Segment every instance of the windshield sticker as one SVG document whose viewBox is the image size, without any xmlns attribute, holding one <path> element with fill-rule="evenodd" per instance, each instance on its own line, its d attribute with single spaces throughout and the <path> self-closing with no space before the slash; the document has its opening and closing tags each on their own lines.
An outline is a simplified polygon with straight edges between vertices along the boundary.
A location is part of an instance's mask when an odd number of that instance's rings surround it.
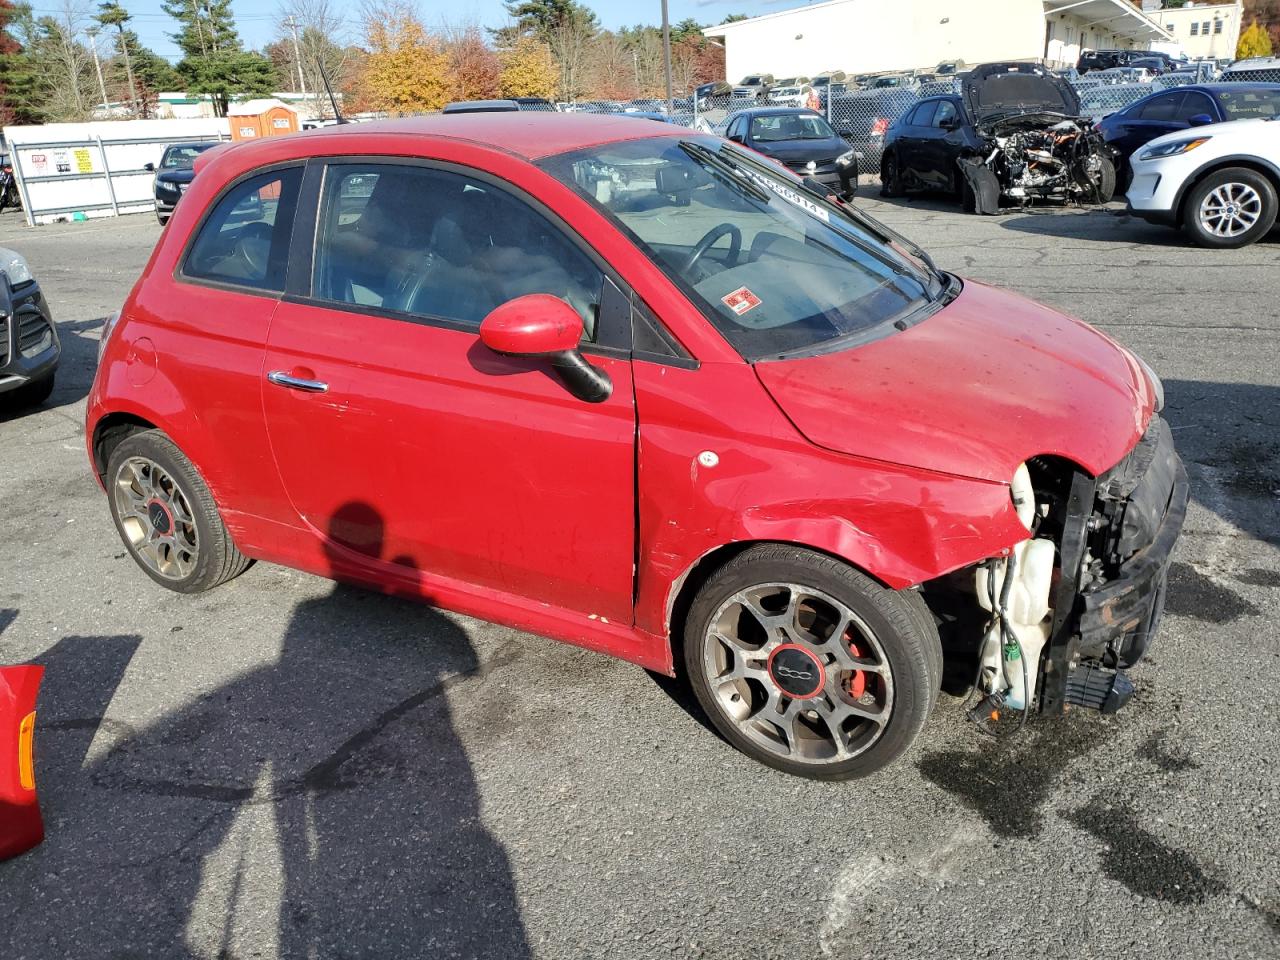
<svg viewBox="0 0 1280 960">
<path fill-rule="evenodd" d="M 830 222 L 829 213 L 818 204 L 807 198 L 802 194 L 778 182 L 749 170 L 745 171 L 750 179 L 775 193 L 779 196 L 825 222 Z"/>
<path fill-rule="evenodd" d="M 722 301 L 736 316 L 741 316 L 763 303 L 747 286 L 743 286 L 722 297 Z"/>
</svg>

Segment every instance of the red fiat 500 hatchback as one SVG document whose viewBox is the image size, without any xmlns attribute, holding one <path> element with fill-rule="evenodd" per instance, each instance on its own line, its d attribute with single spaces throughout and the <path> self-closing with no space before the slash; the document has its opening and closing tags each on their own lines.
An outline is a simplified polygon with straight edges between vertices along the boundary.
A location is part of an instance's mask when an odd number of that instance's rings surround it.
<svg viewBox="0 0 1280 960">
<path fill-rule="evenodd" d="M 830 779 L 866 774 L 899 756 L 920 732 L 939 691 L 944 642 L 973 677 L 976 720 L 1060 713 L 1068 703 L 1112 711 L 1132 692 L 1124 670 L 1141 656 L 1158 624 L 1169 555 L 1185 514 L 1187 479 L 1160 417 L 1161 383 L 1139 359 L 1093 328 L 1016 296 L 939 271 L 918 247 L 769 161 L 712 136 L 627 118 L 522 113 L 444 117 L 350 126 L 210 150 L 105 341 L 87 413 L 87 449 L 128 552 L 158 584 L 183 593 L 209 590 L 262 559 L 372 586 L 687 676 L 711 720 L 734 747 L 785 772 Z"/>
</svg>

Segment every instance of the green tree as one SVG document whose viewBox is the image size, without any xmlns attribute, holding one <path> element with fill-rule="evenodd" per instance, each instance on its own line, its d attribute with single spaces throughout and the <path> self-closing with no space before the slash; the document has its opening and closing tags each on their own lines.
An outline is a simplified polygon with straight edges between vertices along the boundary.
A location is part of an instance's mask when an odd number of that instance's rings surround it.
<svg viewBox="0 0 1280 960">
<path fill-rule="evenodd" d="M 0 0 L 0 124 L 10 124 L 34 119 L 24 105 L 30 82 L 30 69 L 22 45 L 10 31 L 20 12 L 9 0 Z M 28 6 L 27 15 L 31 15 Z"/>
<path fill-rule="evenodd" d="M 746 20 L 751 18 L 748 15 L 739 13 L 740 14 L 732 14 L 725 17 L 721 22 L 721 24 L 727 24 Z"/>
<path fill-rule="evenodd" d="M 277 76 L 272 64 L 259 53 L 224 49 L 202 56 L 187 58 L 179 64 L 178 71 L 186 81 L 186 88 L 189 93 L 211 96 L 216 116 L 225 116 L 231 100 L 246 97 L 262 96 L 272 93 Z"/>
<path fill-rule="evenodd" d="M 1242 59 L 1256 57 L 1267 57 L 1273 55 L 1273 47 L 1269 32 L 1258 23 L 1256 18 L 1247 29 L 1241 34 L 1236 53 L 1237 59 Z"/>
<path fill-rule="evenodd" d="M 176 69 L 184 81 L 188 92 L 211 96 L 217 116 L 224 116 L 231 99 L 258 96 L 269 93 L 274 89 L 277 78 L 275 69 L 267 58 L 255 52 L 244 51 L 236 30 L 229 0 L 169 0 L 161 7 L 178 22 L 179 29 L 172 37 L 185 56 Z"/>
<path fill-rule="evenodd" d="M 182 51 L 185 58 L 204 57 L 226 50 L 237 51 L 241 50 L 241 43 L 236 30 L 229 0 L 166 0 L 161 8 L 178 22 L 179 31 L 171 36 Z"/>
<path fill-rule="evenodd" d="M 672 44 L 687 40 L 698 41 L 703 40 L 702 27 L 695 18 L 686 18 L 671 27 L 670 35 Z"/>
</svg>

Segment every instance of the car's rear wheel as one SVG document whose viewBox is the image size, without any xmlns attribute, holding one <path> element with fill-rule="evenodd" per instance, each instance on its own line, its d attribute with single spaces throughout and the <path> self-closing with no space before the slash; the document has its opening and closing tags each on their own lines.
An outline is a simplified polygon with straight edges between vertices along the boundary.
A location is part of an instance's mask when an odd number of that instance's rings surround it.
<svg viewBox="0 0 1280 960">
<path fill-rule="evenodd" d="M 888 198 L 901 197 L 904 193 L 899 166 L 896 158 L 892 152 L 886 152 L 883 156 L 881 163 L 881 195 Z"/>
<path fill-rule="evenodd" d="M 180 593 L 199 593 L 240 575 L 252 562 L 238 551 L 223 523 L 208 488 L 184 453 L 158 430 L 146 430 L 127 437 L 110 454 L 106 475 L 111 514 L 121 537 L 134 560 L 156 583 Z"/>
<path fill-rule="evenodd" d="M 1247 168 L 1227 168 L 1213 172 L 1188 191 L 1182 210 L 1183 227 L 1188 236 L 1199 245 L 1214 248 L 1237 248 L 1251 244 L 1265 236 L 1275 225 L 1278 207 L 1276 189 L 1264 175 Z"/>
<path fill-rule="evenodd" d="M 692 687 L 715 727 L 732 745 L 759 762 L 791 774 L 826 780 L 841 780 L 871 774 L 900 756 L 918 736 L 937 697 L 942 669 L 941 647 L 933 618 L 917 593 L 888 590 L 836 559 L 803 548 L 770 544 L 746 550 L 710 577 L 693 600 L 685 626 L 684 661 Z"/>
</svg>

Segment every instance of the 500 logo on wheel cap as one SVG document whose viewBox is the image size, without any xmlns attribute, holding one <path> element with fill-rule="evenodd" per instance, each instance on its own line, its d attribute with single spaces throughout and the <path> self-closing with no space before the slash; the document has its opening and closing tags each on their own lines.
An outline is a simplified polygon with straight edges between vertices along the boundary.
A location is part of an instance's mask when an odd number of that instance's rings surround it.
<svg viewBox="0 0 1280 960">
<path fill-rule="evenodd" d="M 815 654 L 798 644 L 785 644 L 775 648 L 768 661 L 768 672 L 775 685 L 788 696 L 794 699 L 810 699 L 817 696 L 826 684 L 825 668 Z"/>
</svg>

